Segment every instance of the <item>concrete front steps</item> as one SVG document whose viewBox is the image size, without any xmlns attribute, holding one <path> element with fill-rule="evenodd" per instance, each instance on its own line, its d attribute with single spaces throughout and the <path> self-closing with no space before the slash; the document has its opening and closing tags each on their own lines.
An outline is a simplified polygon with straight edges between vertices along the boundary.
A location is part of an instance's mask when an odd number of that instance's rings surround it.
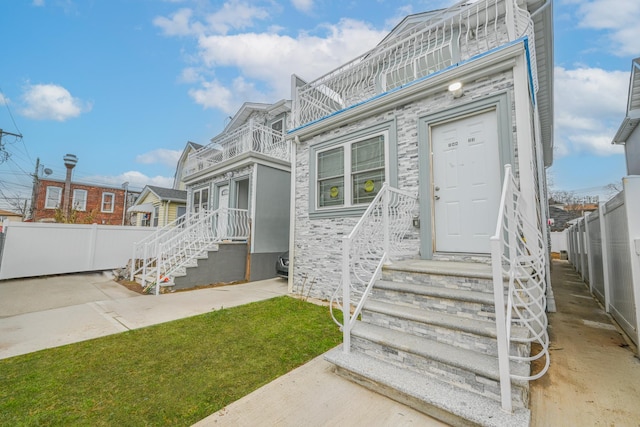
<svg viewBox="0 0 640 427">
<path fill-rule="evenodd" d="M 364 307 L 361 317 L 352 330 L 349 355 L 339 348 L 327 353 L 326 359 L 336 365 L 338 373 L 374 390 L 452 425 L 515 426 L 528 426 L 530 417 L 528 408 L 529 386 L 527 381 L 512 381 L 512 399 L 514 410 L 512 414 L 504 413 L 500 406 L 500 394 L 491 267 L 486 264 L 444 261 L 427 261 L 413 260 L 393 264 L 384 268 L 382 279 L 376 283 Z M 525 376 L 529 374 L 529 364 L 511 362 L 511 373 Z M 511 354 L 529 355 L 529 344 L 512 344 Z M 511 336 L 525 337 L 527 333 L 523 328 L 514 328 Z"/>
</svg>

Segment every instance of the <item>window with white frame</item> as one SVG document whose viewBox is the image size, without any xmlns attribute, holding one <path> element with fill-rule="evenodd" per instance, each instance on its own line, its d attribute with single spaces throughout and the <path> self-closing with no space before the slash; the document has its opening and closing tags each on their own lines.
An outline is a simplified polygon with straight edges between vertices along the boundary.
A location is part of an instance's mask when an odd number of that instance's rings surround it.
<svg viewBox="0 0 640 427">
<path fill-rule="evenodd" d="M 59 207 L 61 199 L 62 192 L 62 188 L 58 187 L 48 186 L 46 190 L 45 209 L 55 209 Z"/>
<path fill-rule="evenodd" d="M 159 223 L 159 206 L 154 206 L 153 217 L 153 225 L 154 227 L 158 227 Z"/>
<path fill-rule="evenodd" d="M 86 211 L 87 197 L 87 191 L 82 189 L 73 189 L 73 197 L 72 206 L 74 210 L 81 211 Z"/>
<path fill-rule="evenodd" d="M 205 211 L 208 209 L 209 189 L 208 187 L 204 187 L 193 191 L 192 196 L 192 202 L 191 207 L 192 212 L 196 213 L 202 210 Z"/>
<path fill-rule="evenodd" d="M 110 213 L 114 211 L 115 199 L 115 193 L 103 192 L 102 195 L 101 212 L 103 212 Z"/>
<path fill-rule="evenodd" d="M 388 133 L 384 132 L 379 134 L 345 142 L 321 151 L 316 152 L 316 209 L 343 207 L 349 207 L 368 204 L 374 199 L 387 177 L 386 159 L 387 157 L 385 139 Z"/>
</svg>

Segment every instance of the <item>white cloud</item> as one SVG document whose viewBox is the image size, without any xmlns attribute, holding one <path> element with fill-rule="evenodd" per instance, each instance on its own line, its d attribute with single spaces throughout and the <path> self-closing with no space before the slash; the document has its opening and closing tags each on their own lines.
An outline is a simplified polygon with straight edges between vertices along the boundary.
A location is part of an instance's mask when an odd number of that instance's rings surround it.
<svg viewBox="0 0 640 427">
<path fill-rule="evenodd" d="M 8 105 L 10 103 L 10 99 L 6 97 L 1 93 L 0 94 L 0 105 Z"/>
<path fill-rule="evenodd" d="M 270 33 L 246 33 L 228 36 L 216 35 L 200 38 L 201 57 L 205 65 L 212 67 L 236 67 L 243 76 L 266 83 L 270 88 L 272 93 L 266 94 L 277 99 L 290 97 L 290 75 L 294 73 L 308 79 L 313 79 L 330 70 L 354 58 L 372 48 L 385 36 L 387 32 L 374 30 L 364 22 L 344 18 L 336 25 L 325 25 L 326 35 L 322 37 L 302 33 L 295 37 Z"/>
<path fill-rule="evenodd" d="M 343 19 L 334 24 L 322 24 L 313 29 L 313 33 L 300 31 L 297 35 L 283 34 L 283 28 L 276 25 L 263 25 L 265 31 L 245 31 L 261 21 L 270 19 L 267 9 L 247 1 L 231 0 L 224 3 L 215 13 L 200 14 L 198 9 L 181 9 L 168 17 L 157 17 L 153 22 L 168 36 L 192 36 L 197 42 L 198 49 L 194 55 L 185 55 L 186 67 L 176 80 L 190 85 L 189 94 L 197 103 L 207 108 L 219 109 L 230 115 L 245 101 L 270 102 L 290 97 L 290 77 L 293 72 L 308 80 L 312 80 L 366 52 L 377 44 L 387 35 L 387 31 L 377 30 L 367 23 L 351 19 Z M 313 7 L 316 3 L 312 0 L 294 0 L 296 7 Z M 279 10 L 276 3 L 266 2 L 273 10 Z"/>
<path fill-rule="evenodd" d="M 81 114 L 90 111 L 92 107 L 91 103 L 86 102 L 72 96 L 68 90 L 61 86 L 53 84 L 37 84 L 35 85 L 29 85 L 22 96 L 22 100 L 24 105 L 21 112 L 24 116 L 38 120 L 49 120 L 64 121 L 71 118 L 77 117 Z"/>
<path fill-rule="evenodd" d="M 629 73 L 620 71 L 607 71 L 602 69 L 585 67 L 570 69 L 555 67 L 555 136 L 556 156 L 560 157 L 581 152 L 585 152 L 597 155 L 608 155 L 622 152 L 622 147 L 610 144 L 620 122 L 624 119 L 629 79 Z"/>
<path fill-rule="evenodd" d="M 247 81 L 241 76 L 234 79 L 230 88 L 222 84 L 217 80 L 202 82 L 199 88 L 189 90 L 189 95 L 193 98 L 196 103 L 201 105 L 205 108 L 219 109 L 226 114 L 231 115 L 236 112 L 243 102 L 250 100 L 253 102 L 266 102 L 264 96 L 257 90 L 253 84 Z"/>
<path fill-rule="evenodd" d="M 44 6 L 45 3 L 44 0 L 33 0 L 32 5 L 38 7 Z"/>
<path fill-rule="evenodd" d="M 291 2 L 295 9 L 305 13 L 308 13 L 313 9 L 314 5 L 314 1 L 312 0 L 291 0 Z"/>
<path fill-rule="evenodd" d="M 595 0 L 591 1 L 584 1 L 579 4 L 577 13 L 580 19 L 579 26 L 585 28 L 608 31 L 607 37 L 610 42 L 607 47 L 617 55 L 622 56 L 634 56 L 640 54 L 640 46 L 637 41 L 640 40 L 640 27 L 638 23 L 640 20 L 640 2 L 636 0 Z"/>
<path fill-rule="evenodd" d="M 196 83 L 202 80 L 200 72 L 197 68 L 191 67 L 186 67 L 182 72 L 178 80 L 183 83 Z"/>
<path fill-rule="evenodd" d="M 267 19 L 269 15 L 265 9 L 253 6 L 245 2 L 238 0 L 231 0 L 224 3 L 222 7 L 216 12 L 208 14 L 204 17 L 204 23 L 193 19 L 193 10 L 186 8 L 180 9 L 168 18 L 160 16 L 153 20 L 154 25 L 160 27 L 165 35 L 172 36 L 202 35 L 206 33 L 222 34 L 226 34 L 233 29 L 238 30 L 252 27 L 255 21 Z"/>
<path fill-rule="evenodd" d="M 237 0 L 232 0 L 225 3 L 220 10 L 207 16 L 206 20 L 209 29 L 215 33 L 221 34 L 225 34 L 232 29 L 243 29 L 252 27 L 255 20 L 265 20 L 269 15 L 265 9 L 253 6 L 245 2 Z"/>
<path fill-rule="evenodd" d="M 175 150 L 163 149 L 159 148 L 140 155 L 136 156 L 135 161 L 142 164 L 162 164 L 167 166 L 171 168 L 175 168 L 180 157 L 183 151 Z"/>
<path fill-rule="evenodd" d="M 179 10 L 173 14 L 172 14 L 170 18 L 162 17 L 157 17 L 153 20 L 153 24 L 161 28 L 166 36 L 183 36 L 202 33 L 203 29 L 202 25 L 198 23 L 192 23 L 191 19 L 193 12 L 191 9 L 184 8 Z"/>
<path fill-rule="evenodd" d="M 120 187 L 125 182 L 129 182 L 129 188 L 136 189 L 141 189 L 146 185 L 153 185 L 168 188 L 172 188 L 174 179 L 173 177 L 166 177 L 158 175 L 153 177 L 150 177 L 138 171 L 128 171 L 116 176 L 96 175 L 84 177 L 83 176 L 82 181 L 102 184 L 116 187 Z"/>
</svg>

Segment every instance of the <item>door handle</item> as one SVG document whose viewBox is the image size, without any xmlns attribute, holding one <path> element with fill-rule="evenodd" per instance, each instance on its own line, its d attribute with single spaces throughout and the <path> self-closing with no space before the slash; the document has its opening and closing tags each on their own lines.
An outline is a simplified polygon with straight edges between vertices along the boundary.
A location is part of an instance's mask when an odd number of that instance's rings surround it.
<svg viewBox="0 0 640 427">
<path fill-rule="evenodd" d="M 440 189 L 437 185 L 435 188 L 435 191 L 439 191 Z"/>
<path fill-rule="evenodd" d="M 434 196 L 435 200 L 439 200 L 440 198 L 440 196 L 436 195 Z"/>
</svg>

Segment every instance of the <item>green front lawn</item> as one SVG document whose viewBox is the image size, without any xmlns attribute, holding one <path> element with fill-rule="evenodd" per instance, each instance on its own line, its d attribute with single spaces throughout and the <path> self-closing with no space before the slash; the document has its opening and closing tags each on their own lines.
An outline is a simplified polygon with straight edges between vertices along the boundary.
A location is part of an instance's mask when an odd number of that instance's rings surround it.
<svg viewBox="0 0 640 427">
<path fill-rule="evenodd" d="M 329 317 L 328 309 L 288 297 L 279 298 L 217 311 L 190 318 L 7 359 L 0 361 L 0 424 L 8 426 L 31 425 L 107 425 L 129 426 L 152 425 L 188 426 L 337 345 L 341 339 L 340 331 Z"/>
</svg>

